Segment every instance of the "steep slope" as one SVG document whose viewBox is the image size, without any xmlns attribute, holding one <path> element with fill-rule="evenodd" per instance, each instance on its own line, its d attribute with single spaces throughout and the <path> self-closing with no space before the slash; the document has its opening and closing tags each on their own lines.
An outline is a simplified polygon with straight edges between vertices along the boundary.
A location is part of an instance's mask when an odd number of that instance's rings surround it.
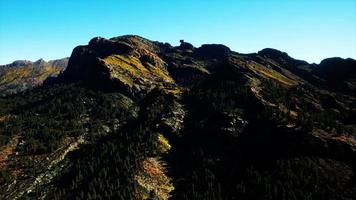
<svg viewBox="0 0 356 200">
<path fill-rule="evenodd" d="M 67 67 L 68 58 L 64 58 L 62 59 L 49 61 L 47 62 L 41 59 L 34 62 L 28 61 L 16 61 L 10 64 L 0 66 L 0 93 L 3 94 L 13 93 L 37 86 L 42 84 L 45 79 L 56 76 Z"/>
<path fill-rule="evenodd" d="M 182 40 L 180 46 L 151 41 L 141 37 L 128 35 L 109 39 L 93 38 L 88 45 L 79 46 L 74 49 L 65 71 L 41 87 L 19 94 L 0 98 L 0 152 L 0 198 L 5 199 L 143 199 L 310 199 L 352 199 L 356 194 L 356 97 L 353 85 L 356 61 L 352 59 L 328 59 L 317 65 L 294 59 L 285 53 L 274 49 L 265 49 L 253 54 L 240 54 L 221 44 L 207 44 L 197 48 Z"/>
</svg>

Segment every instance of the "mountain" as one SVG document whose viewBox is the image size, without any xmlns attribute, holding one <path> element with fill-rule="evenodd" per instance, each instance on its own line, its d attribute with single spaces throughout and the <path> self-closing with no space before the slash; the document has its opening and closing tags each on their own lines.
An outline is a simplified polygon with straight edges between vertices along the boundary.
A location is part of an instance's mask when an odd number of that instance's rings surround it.
<svg viewBox="0 0 356 200">
<path fill-rule="evenodd" d="M 11 93 L 15 93 L 19 91 L 22 91 L 35 86 L 41 85 L 43 81 L 49 77 L 57 76 L 60 72 L 64 70 L 67 65 L 68 58 L 64 58 L 62 59 L 49 61 L 47 62 L 42 59 L 40 59 L 34 62 L 23 60 L 14 61 L 13 63 L 5 65 L 0 65 L 0 94 Z"/>
<path fill-rule="evenodd" d="M 318 84 L 322 87 L 325 86 L 333 90 L 337 90 L 343 92 L 352 92 L 355 96 L 356 86 L 356 75 L 355 60 L 351 59 L 331 58 L 322 61 L 317 69 L 313 71 L 313 74 L 321 79 L 321 83 Z"/>
<path fill-rule="evenodd" d="M 330 58 L 318 64 L 312 64 L 290 57 L 287 53 L 269 48 L 250 54 L 240 54 L 221 44 L 205 44 L 197 48 L 182 39 L 178 47 L 132 35 L 128 35 L 108 39 L 96 37 L 87 44 L 74 48 L 66 69 L 55 78 L 48 78 L 43 85 L 14 95 L 0 97 L 0 199 L 205 199 L 353 199 L 356 195 L 356 104 L 355 75 L 356 61 L 352 59 Z"/>
</svg>

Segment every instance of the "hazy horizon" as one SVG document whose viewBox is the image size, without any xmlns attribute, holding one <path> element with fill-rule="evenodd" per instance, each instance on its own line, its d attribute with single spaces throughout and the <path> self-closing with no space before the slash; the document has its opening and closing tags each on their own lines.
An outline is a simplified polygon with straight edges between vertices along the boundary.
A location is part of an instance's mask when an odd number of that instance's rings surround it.
<svg viewBox="0 0 356 200">
<path fill-rule="evenodd" d="M 291 57 L 307 61 L 311 63 L 318 63 L 322 60 L 329 57 L 356 58 L 356 0 L 334 1 L 316 0 L 310 1 L 286 2 L 279 0 L 275 0 L 267 2 L 258 0 L 250 1 L 197 1 L 191 2 L 186 0 L 165 2 L 157 1 L 92 1 L 67 1 L 45 2 L 37 0 L 29 0 L 26 5 L 20 0 L 0 1 L 0 64 L 7 64 L 17 60 L 28 60 L 35 61 L 42 57 L 45 61 L 69 57 L 74 47 L 88 43 L 91 38 L 98 36 L 108 38 L 128 34 L 139 35 L 148 39 L 178 45 L 181 38 L 197 47 L 206 43 L 218 43 L 223 44 L 240 53 L 253 53 L 266 48 L 274 48 L 288 53 Z"/>
</svg>

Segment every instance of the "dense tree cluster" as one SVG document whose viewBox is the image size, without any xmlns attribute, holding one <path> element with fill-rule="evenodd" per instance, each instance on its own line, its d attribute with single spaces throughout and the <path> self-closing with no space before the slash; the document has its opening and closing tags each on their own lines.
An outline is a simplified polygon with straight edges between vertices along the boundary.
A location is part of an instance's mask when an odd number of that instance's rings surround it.
<svg viewBox="0 0 356 200">
<path fill-rule="evenodd" d="M 73 85 L 58 85 L 54 87 L 44 88 L 40 88 L 12 96 L 8 96 L 0 99 L 0 115 L 5 117 L 1 122 L 1 128 L 0 133 L 2 145 L 6 144 L 11 136 L 18 135 L 22 135 L 21 139 L 24 141 L 19 150 L 23 153 L 33 154 L 50 153 L 57 149 L 65 137 L 76 137 L 88 131 L 95 135 L 95 128 L 101 128 L 100 125 L 109 124 L 121 125 L 127 118 L 131 118 L 135 111 L 131 100 L 120 94 L 105 94 L 101 92 L 88 89 L 78 83 Z"/>
<path fill-rule="evenodd" d="M 96 143 L 91 144 L 72 154 L 71 158 L 73 165 L 69 167 L 62 177 L 58 181 L 58 193 L 54 194 L 54 199 L 76 198 L 77 199 L 139 199 L 142 193 L 146 193 L 137 184 L 134 177 L 142 167 L 142 160 L 147 157 L 157 155 L 157 134 L 158 130 L 156 125 L 162 116 L 162 113 L 166 113 L 169 105 L 170 100 L 158 93 L 152 92 L 153 93 L 140 102 L 141 109 L 137 117 L 132 119 L 118 131 L 99 139 Z"/>
<path fill-rule="evenodd" d="M 175 188 L 172 194 L 172 199 L 202 199 L 206 200 L 229 199 L 351 199 L 356 194 L 351 175 L 355 170 L 355 164 L 347 160 L 339 159 L 303 146 L 303 139 L 308 140 L 311 131 L 316 128 L 328 130 L 339 125 L 339 132 L 344 132 L 346 128 L 339 122 L 345 119 L 329 110 L 321 113 L 313 113 L 302 107 L 295 118 L 291 117 L 291 111 L 295 109 L 295 96 L 299 95 L 296 88 L 284 88 L 271 81 L 261 82 L 263 97 L 270 102 L 282 105 L 286 108 L 286 112 L 276 107 L 265 107 L 247 84 L 247 79 L 233 71 L 223 71 L 224 75 L 217 73 L 191 84 L 179 100 L 157 88 L 142 98 L 135 101 L 119 93 L 108 93 L 88 88 L 81 83 L 66 85 L 57 85 L 39 88 L 11 96 L 1 97 L 0 102 L 0 145 L 4 146 L 15 136 L 19 135 L 21 143 L 16 149 L 23 155 L 54 153 L 69 138 L 85 137 L 88 142 L 69 154 L 63 162 L 64 168 L 51 184 L 54 191 L 48 194 L 47 199 L 140 199 L 144 193 L 148 198 L 151 194 L 142 188 L 134 178 L 142 168 L 142 162 L 145 158 L 160 155 L 169 165 L 168 174 L 173 180 Z M 174 112 L 173 101 L 178 101 L 185 106 L 186 112 L 183 127 L 179 135 L 170 135 L 169 141 L 172 149 L 169 154 L 161 155 L 157 147 L 158 132 L 167 131 L 160 124 L 165 113 Z M 11 175 L 3 169 L 0 173 L 0 184 L 11 180 Z M 37 188 L 36 192 L 28 193 L 25 198 L 36 199 L 42 188 Z M 301 127 L 298 131 L 287 129 L 285 125 L 292 122 Z"/>
<path fill-rule="evenodd" d="M 288 130 L 281 125 L 294 120 L 276 108 L 262 106 L 242 79 L 214 76 L 194 86 L 185 97 L 185 103 L 189 112 L 184 125 L 183 136 L 173 142 L 173 150 L 168 159 L 174 173 L 176 188 L 174 192 L 173 199 L 267 199 L 351 199 L 356 193 L 355 186 L 348 185 L 352 177 L 344 174 L 353 173 L 355 165 L 349 160 L 339 160 L 312 149 L 307 150 L 302 141 L 298 144 L 301 138 L 307 138 L 312 128 L 318 124 L 307 124 L 306 119 L 294 119 L 302 128 L 297 131 Z M 292 104 L 293 90 L 289 90 L 271 82 L 262 83 L 271 101 L 275 103 Z M 233 123 L 241 119 L 246 120 L 249 124 Z M 321 120 L 315 121 L 326 125 L 332 118 L 325 121 Z M 225 126 L 231 127 L 227 132 Z"/>
</svg>

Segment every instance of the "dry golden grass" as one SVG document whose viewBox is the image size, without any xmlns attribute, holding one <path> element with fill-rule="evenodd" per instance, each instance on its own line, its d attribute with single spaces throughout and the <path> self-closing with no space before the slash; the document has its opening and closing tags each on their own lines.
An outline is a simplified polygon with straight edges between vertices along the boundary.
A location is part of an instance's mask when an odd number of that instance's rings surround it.
<svg viewBox="0 0 356 200">
<path fill-rule="evenodd" d="M 34 86 L 42 83 L 47 77 L 51 76 L 55 76 L 59 74 L 62 69 L 60 68 L 52 67 L 49 65 L 39 68 L 35 68 L 37 67 L 31 66 L 17 67 L 4 69 L 0 75 L 0 83 L 1 87 L 0 89 L 6 89 L 11 86 L 12 88 L 15 87 L 21 88 L 24 84 L 28 84 Z"/>
<path fill-rule="evenodd" d="M 177 87 L 173 87 L 175 88 L 165 88 L 164 90 L 168 93 L 173 95 L 177 97 L 181 95 L 184 91 L 183 88 Z"/>
<path fill-rule="evenodd" d="M 171 149 L 171 145 L 170 145 L 168 140 L 161 134 L 158 134 L 158 151 L 161 153 L 166 153 Z"/>
<path fill-rule="evenodd" d="M 266 67 L 258 63 L 255 62 L 251 62 L 246 66 L 253 71 L 257 72 L 257 73 L 269 78 L 274 79 L 274 80 L 279 82 L 288 86 L 292 86 L 297 84 L 296 81 L 293 80 L 288 78 L 282 74 L 272 69 Z"/>
<path fill-rule="evenodd" d="M 139 59 L 133 56 L 125 55 L 111 55 L 104 59 L 105 63 L 109 66 L 111 71 L 111 75 L 131 87 L 135 84 L 144 84 L 153 83 L 157 82 L 162 81 L 169 83 L 173 83 L 174 81 L 169 75 L 166 70 L 148 63 L 144 66 Z"/>
<path fill-rule="evenodd" d="M 175 189 L 174 188 L 169 177 L 167 177 L 165 173 L 165 169 L 162 162 L 157 159 L 159 158 L 150 157 L 145 159 L 142 163 L 143 167 L 143 171 L 139 173 L 139 174 L 135 176 L 135 179 L 138 183 L 145 191 L 141 191 L 138 195 L 140 199 L 150 199 L 149 194 L 152 190 L 158 198 L 158 199 L 163 200 L 167 200 L 170 196 L 170 192 Z"/>
<path fill-rule="evenodd" d="M 8 144 L 0 148 L 0 170 L 4 169 L 5 168 L 7 164 L 7 160 L 8 156 L 9 156 L 14 153 L 14 151 L 16 148 L 19 141 L 19 136 L 15 136 L 14 138 L 10 140 Z"/>
<path fill-rule="evenodd" d="M 150 71 L 159 78 L 163 79 L 164 81 L 173 83 L 174 81 L 169 75 L 167 71 L 166 70 L 162 70 L 162 69 L 149 63 L 147 63 L 147 66 Z"/>
</svg>

